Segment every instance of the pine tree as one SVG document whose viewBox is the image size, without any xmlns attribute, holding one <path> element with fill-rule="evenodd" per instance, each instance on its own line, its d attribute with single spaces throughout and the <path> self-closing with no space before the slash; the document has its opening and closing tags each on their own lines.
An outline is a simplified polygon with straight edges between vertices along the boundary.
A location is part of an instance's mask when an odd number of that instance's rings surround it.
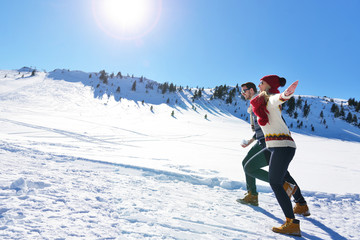
<svg viewBox="0 0 360 240">
<path fill-rule="evenodd" d="M 144 87 L 147 89 L 153 89 L 154 87 L 154 83 L 152 82 L 147 82 L 146 86 Z"/>
<path fill-rule="evenodd" d="M 31 76 L 35 76 L 36 71 L 35 68 L 32 72 Z"/>
<path fill-rule="evenodd" d="M 294 112 L 294 119 L 297 119 L 298 117 L 298 113 L 296 112 Z"/>
<path fill-rule="evenodd" d="M 344 117 L 345 117 L 345 112 L 343 107 L 342 105 L 339 113 L 339 116 Z"/>
<path fill-rule="evenodd" d="M 355 110 L 356 112 L 360 112 L 360 100 L 357 105 Z"/>
<path fill-rule="evenodd" d="M 221 86 L 216 86 L 215 88 L 214 95 L 213 93 L 214 98 L 223 99 L 223 98 L 227 93 L 227 89 L 228 89 L 226 85 L 222 86 L 224 85 L 219 85 Z"/>
<path fill-rule="evenodd" d="M 100 75 L 99 79 L 103 81 L 104 84 L 107 84 L 108 82 L 108 76 L 106 72 L 104 71 L 106 70 L 102 70 L 101 72 L 100 70 Z"/>
<path fill-rule="evenodd" d="M 331 112 L 335 113 L 337 106 L 334 102 L 330 110 Z"/>
<path fill-rule="evenodd" d="M 334 117 L 336 118 L 340 117 L 340 111 L 338 110 L 334 112 Z"/>
<path fill-rule="evenodd" d="M 346 121 L 350 123 L 353 121 L 353 117 L 351 113 L 352 112 L 349 112 L 346 118 Z"/>
<path fill-rule="evenodd" d="M 119 85 L 116 91 L 118 93 L 120 93 L 121 90 Z"/>
<path fill-rule="evenodd" d="M 320 112 L 320 116 L 323 120 L 324 115 L 323 111 Z"/>
<path fill-rule="evenodd" d="M 171 114 L 172 117 L 174 117 L 174 109 Z"/>
<path fill-rule="evenodd" d="M 295 99 L 296 98 L 292 97 L 286 102 L 287 109 L 287 113 L 290 115 L 288 116 L 292 116 L 293 113 L 295 109 Z"/>
<path fill-rule="evenodd" d="M 310 105 L 307 104 L 307 101 L 305 101 L 305 104 L 303 110 L 303 115 L 305 118 L 309 115 L 310 111 Z"/>
<path fill-rule="evenodd" d="M 136 82 L 135 80 L 132 86 L 132 90 L 131 88 L 132 91 L 136 91 Z"/>
<path fill-rule="evenodd" d="M 358 123 L 358 120 L 356 115 L 354 113 L 352 122 L 356 124 Z"/>
<path fill-rule="evenodd" d="M 302 107 L 302 103 L 303 101 L 300 96 L 299 96 L 296 102 L 296 107 L 301 108 Z"/>
<path fill-rule="evenodd" d="M 232 104 L 233 101 L 232 96 L 229 96 L 226 100 L 227 105 L 228 104 Z"/>
<path fill-rule="evenodd" d="M 176 90 L 176 89 L 173 83 L 171 83 L 169 87 L 169 92 L 175 92 Z"/>
<path fill-rule="evenodd" d="M 335 117 L 336 117 L 336 118 L 340 116 L 339 109 L 338 105 L 334 103 L 333 104 L 331 108 L 331 112 L 333 112 Z"/>
<path fill-rule="evenodd" d="M 348 101 L 348 105 L 351 106 L 355 106 L 356 104 L 355 98 L 350 98 Z"/>
<path fill-rule="evenodd" d="M 165 94 L 167 91 L 169 87 L 169 85 L 166 81 L 164 84 L 160 84 L 159 87 L 162 91 L 162 94 Z"/>
</svg>

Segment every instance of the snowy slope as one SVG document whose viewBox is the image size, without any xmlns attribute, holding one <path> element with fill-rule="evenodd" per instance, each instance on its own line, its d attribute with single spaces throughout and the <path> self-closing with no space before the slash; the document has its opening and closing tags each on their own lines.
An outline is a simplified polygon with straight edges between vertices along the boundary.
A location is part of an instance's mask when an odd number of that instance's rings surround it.
<svg viewBox="0 0 360 240">
<path fill-rule="evenodd" d="M 200 89 L 194 88 L 188 88 L 171 94 L 168 90 L 164 95 L 158 88 L 160 84 L 151 80 L 144 78 L 125 76 L 121 78 L 108 76 L 108 82 L 105 84 L 99 79 L 100 73 L 92 73 L 90 78 L 90 74 L 79 71 L 71 71 L 58 69 L 49 73 L 47 77 L 57 80 L 63 80 L 69 82 L 80 82 L 87 86 L 91 86 L 94 93 L 94 97 L 102 99 L 112 97 L 117 101 L 121 101 L 121 99 L 132 100 L 136 102 L 144 102 L 148 104 L 154 104 L 158 105 L 164 103 L 179 110 L 196 109 L 200 108 L 216 115 L 231 115 L 244 120 L 248 121 L 248 115 L 246 110 L 250 103 L 243 100 L 239 91 L 237 91 L 231 104 L 226 103 L 227 94 L 223 99 L 211 99 L 214 93 L 215 89 L 204 89 L 202 97 L 192 101 L 195 92 Z M 348 106 L 347 100 L 325 97 L 303 96 L 296 95 L 295 100 L 302 99 L 302 106 L 297 106 L 295 110 L 297 117 L 289 116 L 286 105 L 283 115 L 292 131 L 303 134 L 344 140 L 360 142 L 360 127 L 350 124 L 343 119 L 334 117 L 334 113 L 331 112 L 331 108 L 334 103 L 339 106 L 343 106 L 345 118 L 349 112 L 359 118 L 358 123 L 360 123 L 360 113 Z M 303 112 L 303 108 L 306 102 L 310 107 L 310 112 L 308 116 L 304 117 Z M 136 91 L 131 91 L 132 86 L 135 81 L 137 84 Z M 235 87 L 228 87 L 228 93 Z M 303 123 L 303 127 L 297 127 L 299 123 Z M 320 117 L 322 111 L 324 116 Z M 119 87 L 120 92 L 116 91 Z M 310 126 L 314 127 L 313 131 Z"/>
<path fill-rule="evenodd" d="M 38 72 L 31 77 L 31 69 L 19 71 L 0 71 L 0 153 L 1 159 L 0 198 L 0 239 L 289 239 L 271 232 L 271 227 L 282 224 L 284 217 L 267 183 L 258 181 L 260 196 L 260 207 L 241 206 L 234 201 L 245 193 L 244 177 L 241 162 L 248 150 L 240 147 L 241 140 L 253 136 L 248 123 L 240 118 L 246 119 L 247 103 L 238 98 L 236 107 L 219 100 L 210 100 L 211 89 L 205 90 L 203 98 L 192 102 L 192 93 L 188 90 L 178 93 L 159 93 L 155 82 L 145 79 L 142 85 L 139 81 L 135 92 L 130 90 L 134 81 L 140 78 L 109 79 L 108 84 L 99 84 L 98 78 L 79 71 L 69 72 L 60 69 L 49 73 Z M 293 133 L 298 147 L 295 158 L 290 166 L 290 171 L 300 185 L 307 200 L 312 214 L 309 218 L 300 217 L 304 239 L 359 239 L 360 187 L 356 185 L 360 177 L 360 141 L 343 141 L 350 136 L 360 135 L 356 127 L 344 124 L 343 128 L 352 133 L 340 139 L 318 137 L 307 134 Z M 149 82 L 155 85 L 153 89 L 144 88 Z M 120 93 L 115 92 L 120 85 Z"/>
</svg>

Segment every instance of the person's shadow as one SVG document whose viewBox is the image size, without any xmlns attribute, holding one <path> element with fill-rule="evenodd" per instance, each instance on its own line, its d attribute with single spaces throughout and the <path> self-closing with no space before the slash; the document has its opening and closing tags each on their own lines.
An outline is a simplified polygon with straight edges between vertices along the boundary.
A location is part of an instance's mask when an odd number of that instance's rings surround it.
<svg viewBox="0 0 360 240">
<path fill-rule="evenodd" d="M 326 226 L 317 220 L 307 217 L 309 218 L 303 218 L 302 221 L 308 221 L 312 223 L 314 225 L 321 229 L 329 235 L 329 239 L 338 240 L 346 240 L 346 238 L 342 236 L 341 235 L 330 228 Z M 284 220 L 277 217 L 271 213 L 260 207 L 251 206 L 249 205 L 251 207 L 256 211 L 261 213 L 275 220 L 280 224 L 284 224 Z M 302 237 L 304 237 L 308 239 L 322 240 L 324 239 L 316 236 L 315 236 L 303 231 L 301 231 Z M 292 237 L 295 239 L 299 239 L 299 237 L 291 236 L 288 237 Z"/>
<path fill-rule="evenodd" d="M 337 240 L 341 240 L 343 239 L 345 240 L 348 239 L 342 236 L 338 233 L 336 232 L 332 229 L 326 226 L 322 223 L 315 219 L 309 218 L 304 218 L 305 221 L 309 221 L 310 222 L 314 225 L 321 229 L 329 235 L 330 239 Z M 304 234 L 304 236 L 306 236 L 310 238 L 311 234 L 310 236 Z"/>
</svg>

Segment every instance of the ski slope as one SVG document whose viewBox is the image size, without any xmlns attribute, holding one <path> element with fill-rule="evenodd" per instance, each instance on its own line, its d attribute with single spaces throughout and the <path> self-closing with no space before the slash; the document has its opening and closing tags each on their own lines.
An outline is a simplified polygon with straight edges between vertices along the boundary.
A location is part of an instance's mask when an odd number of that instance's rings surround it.
<svg viewBox="0 0 360 240">
<path fill-rule="evenodd" d="M 0 70 L 0 155 L 1 159 L 0 196 L 0 239 L 286 239 L 293 238 L 273 233 L 270 228 L 283 224 L 284 217 L 268 183 L 258 181 L 259 207 L 252 207 L 238 204 L 235 200 L 245 194 L 246 190 L 241 162 L 249 149 L 244 149 L 240 146 L 241 140 L 251 138 L 252 133 L 247 122 L 233 115 L 229 108 L 217 102 L 201 102 L 194 111 L 189 93 L 157 94 L 155 90 L 145 94 L 139 83 L 137 92 L 131 92 L 131 83 L 124 81 L 121 86 L 121 97 L 114 95 L 107 96 L 106 89 L 94 88 L 84 83 L 89 74 L 74 73 L 74 81 L 62 80 L 60 73 L 38 73 L 32 77 L 27 71 L 22 78 L 18 71 Z M 300 217 L 303 239 L 360 239 L 360 200 L 358 183 L 360 179 L 360 142 L 293 133 L 298 148 L 289 170 L 300 186 L 307 201 L 312 215 L 306 218 Z M 164 104 L 167 98 L 178 99 L 177 103 Z M 240 111 L 246 112 L 246 103 L 240 104 Z M 354 137 L 360 132 L 349 127 Z"/>
</svg>

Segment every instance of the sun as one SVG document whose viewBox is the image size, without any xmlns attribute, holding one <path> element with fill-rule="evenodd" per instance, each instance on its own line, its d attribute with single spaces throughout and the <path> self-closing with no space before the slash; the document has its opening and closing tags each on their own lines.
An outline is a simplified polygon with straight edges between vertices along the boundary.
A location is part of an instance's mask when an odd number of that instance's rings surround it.
<svg viewBox="0 0 360 240">
<path fill-rule="evenodd" d="M 162 0 L 92 0 L 92 6 L 93 14 L 98 26 L 109 35 L 115 38 L 122 39 L 136 39 L 144 36 L 154 28 L 160 18 Z"/>
</svg>

